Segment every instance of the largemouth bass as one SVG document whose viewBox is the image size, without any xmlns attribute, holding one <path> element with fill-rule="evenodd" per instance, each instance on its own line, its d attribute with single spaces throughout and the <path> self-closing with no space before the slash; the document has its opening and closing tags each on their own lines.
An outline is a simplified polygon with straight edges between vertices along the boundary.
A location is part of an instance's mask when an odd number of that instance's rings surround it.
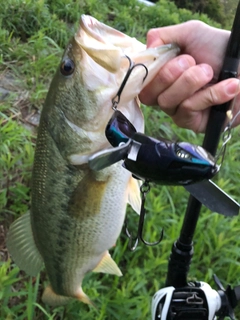
<svg viewBox="0 0 240 320">
<path fill-rule="evenodd" d="M 98 21 L 91 16 L 82 15 L 79 29 L 68 44 L 56 73 L 53 79 L 42 111 L 37 139 L 32 179 L 32 199 L 31 212 L 22 216 L 11 225 L 7 239 L 7 246 L 16 264 L 30 275 L 36 276 L 44 264 L 50 283 L 43 295 L 43 301 L 54 306 L 64 304 L 71 298 L 75 298 L 86 303 L 92 303 L 80 286 L 85 274 L 90 271 L 107 273 L 121 276 L 121 272 L 108 253 L 108 249 L 114 246 L 123 225 L 127 201 L 131 204 L 135 211 L 139 211 L 140 205 L 139 185 L 119 162 L 98 172 L 91 170 L 88 164 L 89 157 L 96 152 L 110 146 L 104 134 L 106 125 L 113 113 L 112 100 L 118 91 L 129 67 L 129 58 L 135 63 L 143 63 L 148 69 L 147 78 L 143 81 L 147 71 L 140 65 L 134 68 L 121 95 L 118 108 L 133 124 L 138 132 L 144 132 L 144 122 L 137 96 L 144 86 L 150 82 L 163 64 L 179 53 L 176 45 L 169 45 L 147 50 L 144 44 Z"/>
</svg>

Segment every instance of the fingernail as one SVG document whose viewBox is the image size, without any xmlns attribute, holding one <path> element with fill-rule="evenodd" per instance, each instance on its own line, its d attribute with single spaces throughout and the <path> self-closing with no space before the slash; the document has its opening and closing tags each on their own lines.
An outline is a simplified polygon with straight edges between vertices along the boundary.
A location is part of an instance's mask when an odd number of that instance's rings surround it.
<svg viewBox="0 0 240 320">
<path fill-rule="evenodd" d="M 204 64 L 200 65 L 200 66 L 207 76 L 212 76 L 213 74 L 212 68 L 208 65 L 207 64 Z"/>
<path fill-rule="evenodd" d="M 178 63 L 180 67 L 184 70 L 188 69 L 190 65 L 189 66 L 189 61 L 186 59 L 182 57 L 181 56 L 178 60 Z"/>
<path fill-rule="evenodd" d="M 231 79 L 231 81 L 226 85 L 225 89 L 227 94 L 231 96 L 233 96 L 239 93 L 240 89 L 240 81 L 237 79 Z"/>
</svg>

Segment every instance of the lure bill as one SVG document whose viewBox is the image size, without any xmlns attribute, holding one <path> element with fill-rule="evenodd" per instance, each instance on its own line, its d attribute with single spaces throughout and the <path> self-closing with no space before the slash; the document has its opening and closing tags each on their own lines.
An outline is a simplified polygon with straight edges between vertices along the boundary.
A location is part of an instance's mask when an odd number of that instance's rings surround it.
<svg viewBox="0 0 240 320">
<path fill-rule="evenodd" d="M 231 197 L 216 185 L 213 181 L 209 180 L 205 180 L 198 183 L 185 186 L 185 189 L 199 201 L 201 202 L 212 211 L 230 217 L 238 215 L 240 212 L 240 204 Z"/>
</svg>

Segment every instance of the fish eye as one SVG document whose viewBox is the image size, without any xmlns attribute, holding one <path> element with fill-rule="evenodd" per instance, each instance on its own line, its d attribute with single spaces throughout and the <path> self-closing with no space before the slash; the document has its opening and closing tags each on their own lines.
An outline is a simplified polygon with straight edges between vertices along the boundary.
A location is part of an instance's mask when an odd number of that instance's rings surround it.
<svg viewBox="0 0 240 320">
<path fill-rule="evenodd" d="M 74 72 L 75 66 L 74 62 L 70 59 L 66 58 L 68 59 L 63 60 L 63 62 L 61 64 L 60 70 L 63 75 L 68 76 L 72 74 Z"/>
</svg>

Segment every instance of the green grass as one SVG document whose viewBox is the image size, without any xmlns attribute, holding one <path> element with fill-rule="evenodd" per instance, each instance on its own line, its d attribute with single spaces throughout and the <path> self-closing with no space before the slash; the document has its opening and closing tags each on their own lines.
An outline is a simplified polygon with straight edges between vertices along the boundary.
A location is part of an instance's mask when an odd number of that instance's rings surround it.
<svg viewBox="0 0 240 320">
<path fill-rule="evenodd" d="M 70 0 L 53 1 L 49 0 L 14 0 L 6 1 L 0 0 L 0 61 L 1 79 L 6 79 L 7 74 L 15 81 L 8 98 L 0 102 L 0 289 L 0 319 L 28 319 L 52 319 L 56 320 L 87 319 L 107 320 L 118 319 L 136 319 L 141 320 L 150 319 L 151 296 L 165 283 L 168 259 L 173 242 L 178 238 L 187 203 L 188 194 L 182 187 L 152 186 L 146 202 L 147 216 L 144 236 L 149 241 L 156 241 L 163 227 L 164 235 L 162 243 L 155 247 L 145 247 L 141 242 L 135 252 L 128 250 L 128 240 L 123 230 L 116 247 L 111 252 L 123 273 L 123 277 L 119 278 L 110 275 L 90 274 L 84 279 L 83 288 L 97 306 L 96 310 L 74 300 L 65 307 L 52 308 L 41 303 L 41 295 L 48 281 L 44 272 L 36 278 L 28 277 L 13 264 L 5 248 L 5 236 L 10 223 L 30 208 L 31 173 L 36 135 L 36 127 L 32 118 L 38 116 L 51 80 L 65 45 L 77 26 L 80 15 L 84 13 L 93 15 L 98 19 L 132 36 L 144 41 L 147 30 L 152 27 L 177 23 L 193 18 L 202 20 L 219 27 L 205 15 L 192 15 L 188 10 L 177 10 L 173 3 L 163 0 L 155 9 L 145 7 L 132 0 L 112 1 L 101 1 L 101 11 L 97 0 L 74 1 Z M 240 284 L 240 258 L 239 217 L 229 219 L 211 212 L 203 207 L 195 235 L 195 252 L 189 274 L 189 278 L 208 282 L 214 286 L 212 278 L 213 272 L 217 274 L 225 286 L 229 283 L 234 286 Z M 143 106 L 147 133 L 157 138 L 163 137 L 189 141 L 201 144 L 202 136 L 175 126 L 169 118 L 147 106 Z M 223 166 L 216 179 L 218 185 L 239 200 L 240 180 L 239 166 L 240 158 L 239 129 L 236 129 L 229 145 Z M 128 229 L 135 236 L 138 221 L 135 213 L 128 209 Z M 235 314 L 240 317 L 238 309 Z"/>
</svg>

